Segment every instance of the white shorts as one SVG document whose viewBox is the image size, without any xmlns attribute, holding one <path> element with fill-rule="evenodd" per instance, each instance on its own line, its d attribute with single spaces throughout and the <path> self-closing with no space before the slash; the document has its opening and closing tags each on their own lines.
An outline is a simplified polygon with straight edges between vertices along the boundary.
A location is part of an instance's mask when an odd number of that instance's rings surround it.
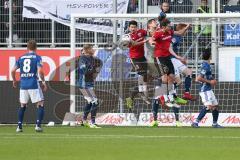
<svg viewBox="0 0 240 160">
<path fill-rule="evenodd" d="M 199 93 L 203 103 L 205 106 L 212 105 L 216 106 L 217 104 L 218 106 L 218 102 L 212 90 L 208 90 L 210 91 L 202 92 Z"/>
<path fill-rule="evenodd" d="M 184 64 L 179 60 L 175 58 L 171 58 L 172 63 L 174 67 L 175 73 L 176 76 L 180 76 L 180 73 L 181 75 L 186 68 L 187 70 L 187 66 Z"/>
<path fill-rule="evenodd" d="M 36 103 L 44 100 L 44 99 L 43 95 L 42 90 L 38 84 L 38 89 L 28 89 L 26 90 L 20 89 L 20 103 L 27 104 L 29 100 L 29 98 L 31 98 L 31 102 L 34 103 Z"/>
</svg>

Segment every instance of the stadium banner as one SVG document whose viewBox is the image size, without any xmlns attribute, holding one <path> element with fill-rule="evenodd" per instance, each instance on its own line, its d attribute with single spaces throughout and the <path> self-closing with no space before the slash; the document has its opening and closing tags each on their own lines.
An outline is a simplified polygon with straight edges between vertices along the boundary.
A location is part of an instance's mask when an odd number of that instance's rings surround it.
<svg viewBox="0 0 240 160">
<path fill-rule="evenodd" d="M 224 47 L 226 48 L 219 48 L 218 68 L 219 73 L 218 76 L 219 82 L 240 82 L 240 48 Z"/>
<path fill-rule="evenodd" d="M 99 125 L 103 125 L 120 126 L 136 126 L 137 124 L 137 119 L 134 113 L 97 113 L 96 119 L 96 123 Z M 81 124 L 82 118 L 82 113 L 76 114 L 70 113 L 66 113 L 64 119 L 62 123 L 62 125 L 69 125 L 73 126 Z M 88 118 L 90 121 L 90 116 Z"/>
<path fill-rule="evenodd" d="M 227 24 L 225 25 L 224 26 L 224 45 L 228 46 L 231 45 L 235 45 L 233 46 L 240 45 L 240 24 Z M 227 13 L 240 13 L 240 6 L 238 5 L 234 6 L 224 6 L 224 12 Z"/>
<path fill-rule="evenodd" d="M 70 50 L 66 48 L 67 49 L 42 49 L 38 48 L 37 53 L 41 56 L 42 56 L 44 72 L 46 77 L 44 78 L 48 81 L 64 81 L 68 72 L 70 68 L 70 63 L 65 63 L 71 59 L 70 54 Z M 1 61 L 0 66 L 0 81 L 11 81 L 11 70 L 14 66 L 16 61 L 19 57 L 27 52 L 27 50 L 25 49 L 0 49 L 0 57 Z M 17 70 L 17 78 L 19 81 L 19 70 Z M 80 55 L 80 51 L 77 51 L 76 55 Z"/>
<path fill-rule="evenodd" d="M 218 123 L 223 126 L 230 127 L 240 127 L 240 113 L 220 113 L 219 116 Z M 174 113 L 160 113 L 159 112 L 158 117 L 159 126 L 176 126 L 175 118 Z M 180 113 L 179 118 L 181 119 L 179 119 L 183 126 L 191 126 L 191 124 L 197 117 L 199 113 Z M 150 126 L 150 124 L 153 120 L 153 114 L 151 113 L 141 113 L 138 121 L 137 126 Z M 211 113 L 207 113 L 206 115 L 199 124 L 199 126 L 211 126 L 212 124 L 212 115 Z"/>
<path fill-rule="evenodd" d="M 22 16 L 27 18 L 42 19 L 51 19 L 57 22 L 65 25 L 70 26 L 70 16 L 72 13 L 85 14 L 106 14 L 113 13 L 113 1 L 111 0 L 70 0 L 66 1 L 58 0 L 23 0 L 23 12 Z M 80 18 L 76 24 L 76 28 L 90 31 L 106 33 L 111 34 L 113 30 L 112 29 L 112 24 L 110 20 L 104 19 L 103 20 L 91 18 L 83 19 Z M 117 0 L 117 12 L 120 14 L 127 13 L 127 9 L 129 0 Z M 117 32 L 120 33 L 122 32 Z"/>
</svg>

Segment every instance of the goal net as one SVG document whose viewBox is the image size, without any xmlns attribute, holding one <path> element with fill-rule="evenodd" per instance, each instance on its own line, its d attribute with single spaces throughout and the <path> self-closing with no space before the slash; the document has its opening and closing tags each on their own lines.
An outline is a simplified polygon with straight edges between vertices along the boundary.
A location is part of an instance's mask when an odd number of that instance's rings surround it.
<svg viewBox="0 0 240 160">
<path fill-rule="evenodd" d="M 71 54 L 72 58 L 77 57 L 76 53 L 80 51 L 84 44 L 92 44 L 96 50 L 96 56 L 103 61 L 103 67 L 96 80 L 95 85 L 95 91 L 100 102 L 99 113 L 124 113 L 133 112 L 137 114 L 144 112 L 151 112 L 152 108 L 151 104 L 146 104 L 140 95 L 135 97 L 133 109 L 129 110 L 126 105 L 125 99 L 129 96 L 138 84 L 138 76 L 132 66 L 129 56 L 129 49 L 121 47 L 120 42 L 123 35 L 128 32 L 128 22 L 135 19 L 138 23 L 138 28 L 142 28 L 147 30 L 147 21 L 150 19 L 157 19 L 157 14 L 106 14 L 100 15 L 74 14 L 71 18 Z M 232 63 L 231 55 L 227 58 L 222 57 L 220 51 L 222 48 L 229 49 L 239 48 L 239 44 L 234 37 L 239 35 L 240 14 L 235 14 L 168 14 L 167 16 L 170 20 L 173 27 L 180 23 L 187 23 L 192 25 L 183 37 L 179 50 L 179 55 L 188 57 L 188 67 L 193 70 L 193 76 L 192 80 L 191 93 L 197 99 L 194 101 L 189 101 L 187 105 L 181 107 L 181 113 L 191 113 L 198 112 L 202 104 L 199 94 L 198 83 L 195 82 L 195 78 L 198 73 L 201 62 L 201 53 L 204 48 L 211 48 L 212 54 L 211 66 L 215 77 L 220 81 L 214 89 L 215 95 L 219 102 L 220 113 L 240 113 L 239 92 L 239 80 L 225 78 L 228 69 L 230 75 L 234 70 L 238 74 L 238 68 L 231 68 L 237 66 Z M 71 113 L 77 113 L 82 112 L 83 108 L 86 103 L 83 96 L 76 85 L 77 83 L 79 74 L 76 68 L 76 64 L 72 63 L 71 67 L 74 71 L 71 72 Z M 157 82 L 154 80 L 148 84 L 149 99 L 152 99 L 154 88 Z M 184 76 L 181 76 L 183 84 L 177 90 L 177 95 L 181 98 L 184 92 Z M 90 30 L 83 32 L 82 28 L 86 28 L 87 25 Z M 205 31 L 207 26 L 210 30 L 207 34 Z M 159 112 L 172 112 L 163 110 Z"/>
</svg>

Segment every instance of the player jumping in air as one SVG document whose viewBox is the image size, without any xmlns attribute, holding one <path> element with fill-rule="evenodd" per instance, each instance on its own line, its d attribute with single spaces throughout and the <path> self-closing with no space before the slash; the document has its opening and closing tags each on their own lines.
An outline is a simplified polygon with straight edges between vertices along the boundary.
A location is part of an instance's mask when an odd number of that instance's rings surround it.
<svg viewBox="0 0 240 160">
<path fill-rule="evenodd" d="M 147 35 L 147 31 L 143 29 L 138 29 L 137 21 L 133 20 L 129 22 L 128 28 L 130 32 L 131 42 L 129 46 L 129 55 L 131 59 L 131 62 L 135 70 L 139 76 L 138 79 L 138 87 L 132 91 L 131 96 L 128 98 L 126 98 L 127 105 L 130 110 L 133 106 L 133 101 L 134 97 L 138 94 L 140 94 L 141 98 L 148 104 L 150 104 L 150 102 L 147 97 L 148 97 L 147 88 L 147 82 L 148 78 L 147 69 L 147 61 L 144 55 L 144 43 L 146 43 L 148 41 L 144 39 Z"/>
<path fill-rule="evenodd" d="M 185 92 L 183 96 L 184 99 L 189 100 L 194 100 L 194 97 L 190 94 L 190 90 L 192 81 L 192 70 L 188 68 L 185 64 L 173 56 L 172 56 L 171 60 L 174 66 L 175 72 L 175 88 L 177 88 L 181 83 L 180 73 L 185 75 L 184 88 L 185 86 Z M 179 53 L 179 48 L 182 41 L 182 37 L 188 29 L 191 26 L 188 24 L 177 24 L 176 27 L 176 31 L 180 31 L 181 30 L 183 31 L 181 35 L 177 34 L 174 34 L 172 40 L 172 46 L 173 50 L 175 53 Z"/>
<path fill-rule="evenodd" d="M 199 127 L 198 124 L 204 117 L 208 111 L 212 111 L 213 121 L 212 127 L 217 128 L 222 128 L 222 126 L 221 126 L 217 123 L 219 114 L 218 107 L 218 102 L 212 90 L 212 86 L 213 88 L 217 83 L 217 82 L 212 75 L 210 63 L 211 54 L 210 49 L 206 49 L 202 54 L 202 58 L 204 61 L 201 66 L 200 76 L 197 76 L 196 81 L 200 82 L 201 83 L 200 88 L 200 93 L 199 93 L 202 100 L 203 104 L 204 105 L 199 114 L 196 120 L 192 123 L 192 127 L 196 128 Z"/>
<path fill-rule="evenodd" d="M 83 48 L 83 54 L 80 56 L 79 61 L 79 78 L 78 83 L 80 90 L 84 97 L 87 101 L 87 103 L 83 110 L 83 118 L 82 116 L 83 122 L 83 126 L 85 126 L 91 128 L 100 128 L 102 127 L 97 126 L 95 122 L 95 120 L 99 103 L 99 101 L 94 91 L 94 82 L 97 76 L 101 69 L 102 65 L 102 61 L 99 59 L 93 56 L 95 52 L 95 50 L 93 49 L 92 45 L 86 44 Z M 87 120 L 88 115 L 91 111 L 91 123 L 88 123 Z"/>
<path fill-rule="evenodd" d="M 158 67 L 162 76 L 161 93 L 161 95 L 164 95 L 164 100 L 161 100 L 163 106 L 166 104 L 164 104 L 166 101 L 167 106 L 174 107 L 180 107 L 176 104 L 175 103 L 173 93 L 174 93 L 173 88 L 173 84 L 175 80 L 174 73 L 174 67 L 172 63 L 171 58 L 172 55 L 176 57 L 178 59 L 184 62 L 184 58 L 179 56 L 172 50 L 171 45 L 172 37 L 174 33 L 170 26 L 170 21 L 166 19 L 163 19 L 160 23 L 161 28 L 157 29 L 154 33 L 152 38 L 149 42 L 152 44 L 155 44 L 154 54 Z M 153 104 L 153 108 L 154 120 L 151 125 L 156 127 L 157 123 L 157 116 L 159 105 L 159 97 L 155 97 L 155 100 Z"/>
<path fill-rule="evenodd" d="M 17 83 L 15 75 L 17 69 L 20 69 L 20 101 L 21 105 L 18 111 L 18 126 L 16 130 L 16 132 L 21 132 L 23 131 L 22 126 L 24 115 L 24 113 L 26 109 L 29 98 L 31 99 L 32 103 L 36 103 L 37 107 L 37 119 L 35 129 L 36 132 L 42 132 L 41 124 L 44 116 L 44 99 L 41 87 L 40 86 L 38 80 L 38 73 L 42 82 L 43 90 L 46 91 L 47 89 L 47 85 L 46 85 L 43 71 L 42 58 L 38 55 L 36 53 L 37 45 L 35 41 L 34 40 L 30 40 L 27 44 L 28 53 L 22 56 L 17 60 L 15 65 L 11 72 L 11 74 L 13 81 L 13 87 L 15 88 L 17 87 Z"/>
</svg>

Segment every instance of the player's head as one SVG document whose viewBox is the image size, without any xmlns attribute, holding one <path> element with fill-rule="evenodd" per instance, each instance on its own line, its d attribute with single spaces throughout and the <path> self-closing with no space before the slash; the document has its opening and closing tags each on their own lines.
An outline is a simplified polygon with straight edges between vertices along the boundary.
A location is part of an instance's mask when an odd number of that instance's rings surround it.
<svg viewBox="0 0 240 160">
<path fill-rule="evenodd" d="M 166 1 L 164 2 L 160 5 L 160 9 L 165 13 L 170 13 L 170 6 L 168 2 Z"/>
<path fill-rule="evenodd" d="M 175 27 L 175 30 L 178 31 L 182 30 L 183 29 L 187 26 L 187 24 L 179 23 L 181 24 L 177 24 Z"/>
<path fill-rule="evenodd" d="M 211 57 L 211 49 L 209 48 L 206 49 L 205 48 L 202 54 L 202 59 L 205 60 L 209 60 Z"/>
<path fill-rule="evenodd" d="M 162 29 L 162 30 L 167 31 L 169 31 L 171 28 L 170 22 L 171 23 L 168 19 L 163 19 L 160 23 L 160 25 Z"/>
<path fill-rule="evenodd" d="M 128 27 L 129 30 L 132 34 L 132 32 L 136 32 L 138 27 L 138 25 L 136 21 L 134 20 L 133 20 L 129 22 Z"/>
<path fill-rule="evenodd" d="M 89 44 L 84 44 L 83 49 L 83 54 L 88 55 L 94 55 L 95 51 L 93 48 L 93 45 Z"/>
<path fill-rule="evenodd" d="M 208 4 L 208 0 L 201 0 L 201 6 L 207 6 Z"/>
<path fill-rule="evenodd" d="M 149 21 L 148 19 L 147 26 L 148 30 L 151 32 L 155 31 L 157 27 L 157 21 L 154 19 L 150 19 Z"/>
<path fill-rule="evenodd" d="M 27 43 L 27 49 L 30 51 L 36 51 L 37 48 L 37 44 L 35 40 L 29 40 Z"/>
</svg>

